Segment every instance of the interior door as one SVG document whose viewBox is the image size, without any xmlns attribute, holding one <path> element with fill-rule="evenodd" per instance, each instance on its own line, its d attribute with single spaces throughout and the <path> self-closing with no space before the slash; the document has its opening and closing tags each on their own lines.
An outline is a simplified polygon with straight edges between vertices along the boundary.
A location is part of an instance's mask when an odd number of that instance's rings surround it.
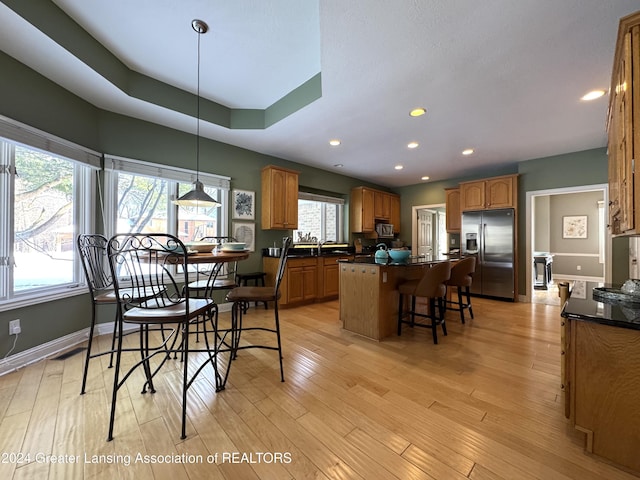
<svg viewBox="0 0 640 480">
<path fill-rule="evenodd" d="M 418 243 L 417 254 L 425 257 L 427 261 L 433 260 L 434 244 L 433 246 L 434 237 L 433 233 L 435 212 L 427 209 L 422 209 L 418 211 L 417 240 Z"/>
</svg>

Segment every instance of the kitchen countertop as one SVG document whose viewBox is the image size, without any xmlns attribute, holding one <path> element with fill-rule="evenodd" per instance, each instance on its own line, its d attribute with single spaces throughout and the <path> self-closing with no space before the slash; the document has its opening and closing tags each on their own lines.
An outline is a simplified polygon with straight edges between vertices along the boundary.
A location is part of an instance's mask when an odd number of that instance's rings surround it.
<svg viewBox="0 0 640 480">
<path fill-rule="evenodd" d="M 636 330 L 640 330 L 640 304 L 636 303 L 626 303 L 614 300 L 608 301 L 600 301 L 593 298 L 593 288 L 600 287 L 619 289 L 621 285 L 608 285 L 596 282 L 580 282 L 576 281 L 573 286 L 571 295 L 564 307 L 561 314 L 565 318 Z"/>
<path fill-rule="evenodd" d="M 370 256 L 355 258 L 352 260 L 340 260 L 341 263 L 353 263 L 374 265 L 387 266 L 395 266 L 399 267 L 412 266 L 427 265 L 441 262 L 444 260 L 431 260 L 427 261 L 425 257 L 409 257 L 405 262 L 395 262 L 390 258 L 384 261 L 376 260 L 374 256 Z"/>
</svg>

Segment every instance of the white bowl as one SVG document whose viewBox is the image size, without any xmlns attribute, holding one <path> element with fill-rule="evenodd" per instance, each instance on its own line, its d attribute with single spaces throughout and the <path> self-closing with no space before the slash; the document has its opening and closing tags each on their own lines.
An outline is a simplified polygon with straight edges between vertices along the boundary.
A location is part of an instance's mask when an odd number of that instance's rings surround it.
<svg viewBox="0 0 640 480">
<path fill-rule="evenodd" d="M 218 243 L 213 242 L 209 242 L 196 241 L 192 242 L 188 242 L 184 244 L 189 250 L 193 250 L 202 253 L 210 252 Z"/>
<path fill-rule="evenodd" d="M 245 250 L 246 248 L 246 243 L 244 242 L 227 242 L 222 245 L 222 249 L 225 250 Z"/>
</svg>

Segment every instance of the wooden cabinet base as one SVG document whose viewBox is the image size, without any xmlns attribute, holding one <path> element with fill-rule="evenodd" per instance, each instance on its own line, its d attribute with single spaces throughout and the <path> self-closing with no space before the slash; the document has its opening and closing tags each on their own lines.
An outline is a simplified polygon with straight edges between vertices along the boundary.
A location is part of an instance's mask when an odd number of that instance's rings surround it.
<svg viewBox="0 0 640 480">
<path fill-rule="evenodd" d="M 398 285 L 406 280 L 417 279 L 421 278 L 427 266 L 418 265 L 414 266 L 392 267 L 372 264 L 356 263 L 345 263 L 340 265 L 340 317 L 344 329 L 367 337 L 375 340 L 379 340 L 397 333 L 398 299 Z"/>
<path fill-rule="evenodd" d="M 586 434 L 586 450 L 636 473 L 640 473 L 640 411 L 638 404 L 640 397 L 640 331 L 574 320 L 570 320 L 569 366 L 570 410 L 571 418 L 576 429 Z"/>
</svg>

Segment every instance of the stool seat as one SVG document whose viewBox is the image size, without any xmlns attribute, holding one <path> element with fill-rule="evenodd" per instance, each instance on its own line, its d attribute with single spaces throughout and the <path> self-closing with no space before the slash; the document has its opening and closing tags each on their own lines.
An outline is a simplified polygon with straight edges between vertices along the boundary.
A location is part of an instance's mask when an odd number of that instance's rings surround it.
<svg viewBox="0 0 640 480">
<path fill-rule="evenodd" d="M 240 273 L 236 274 L 237 285 L 241 287 L 248 287 L 250 286 L 249 282 L 253 282 L 253 287 L 265 287 L 265 283 L 266 273 L 261 271 L 254 271 L 256 272 Z M 274 298 L 268 298 L 264 299 L 253 297 L 255 307 L 260 303 L 264 304 L 265 309 L 268 309 L 268 305 L 267 301 L 272 301 Z M 248 308 L 249 302 L 245 301 L 243 305 L 243 309 L 246 314 Z"/>
</svg>

